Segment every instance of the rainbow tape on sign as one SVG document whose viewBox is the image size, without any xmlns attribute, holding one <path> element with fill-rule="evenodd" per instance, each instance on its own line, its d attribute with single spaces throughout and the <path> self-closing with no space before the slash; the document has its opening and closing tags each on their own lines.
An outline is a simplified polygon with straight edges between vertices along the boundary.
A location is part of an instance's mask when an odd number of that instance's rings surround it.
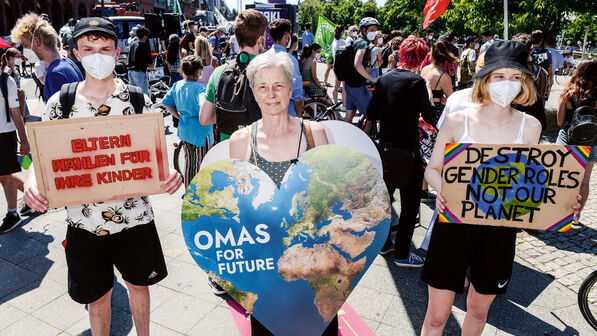
<svg viewBox="0 0 597 336">
<path fill-rule="evenodd" d="M 550 227 L 546 229 L 546 231 L 567 232 L 570 230 L 574 218 L 574 214 L 570 214 L 570 215 L 564 218 Z"/>
<path fill-rule="evenodd" d="M 463 151 L 468 147 L 471 146 L 471 143 L 454 143 L 452 144 L 446 144 L 445 151 L 444 165 L 448 163 L 454 158 L 456 157 Z"/>
<path fill-rule="evenodd" d="M 445 208 L 443 212 L 438 214 L 438 218 L 439 222 L 448 223 L 462 223 L 459 218 L 454 215 L 451 211 L 446 208 Z"/>
<path fill-rule="evenodd" d="M 570 150 L 573 156 L 579 163 L 583 168 L 586 168 L 587 163 L 591 149 L 591 147 L 589 146 L 574 146 L 566 145 L 565 147 L 569 150 Z"/>
</svg>

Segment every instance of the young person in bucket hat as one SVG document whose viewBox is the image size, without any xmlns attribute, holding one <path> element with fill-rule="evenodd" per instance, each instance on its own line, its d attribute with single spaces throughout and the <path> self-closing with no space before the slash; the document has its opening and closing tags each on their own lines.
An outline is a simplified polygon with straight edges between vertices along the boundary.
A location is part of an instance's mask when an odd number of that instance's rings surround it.
<svg viewBox="0 0 597 336">
<path fill-rule="evenodd" d="M 455 225 L 436 221 L 432 232 L 429 249 L 421 278 L 428 284 L 429 299 L 421 335 L 441 335 L 452 308 L 456 293 L 463 293 L 466 271 L 470 269 L 470 286 L 467 299 L 467 311 L 462 328 L 462 335 L 480 335 L 484 329 L 489 308 L 496 295 L 505 292 L 510 282 L 515 251 L 516 228 L 461 224 Z M 529 51 L 524 44 L 513 41 L 497 41 L 486 51 L 484 66 L 473 76 L 475 80 L 472 89 L 472 99 L 478 106 L 455 112 L 447 116 L 439 131 L 434 152 L 425 174 L 428 183 L 439 192 L 436 203 L 437 212 L 442 213 L 445 208 L 445 200 L 441 193 L 444 150 L 446 143 L 525 144 L 537 144 L 541 133 L 541 124 L 533 117 L 512 108 L 510 104 L 530 105 L 537 99 L 531 73 L 527 66 Z M 573 206 L 575 214 L 579 213 L 580 203 Z"/>
<path fill-rule="evenodd" d="M 93 335 L 106 335 L 110 334 L 112 288 L 114 284 L 114 266 L 120 272 L 127 287 L 131 311 L 138 335 L 149 335 L 150 305 L 149 286 L 161 281 L 167 274 L 164 257 L 156 229 L 153 212 L 149 197 L 140 197 L 86 204 L 67 206 L 67 228 L 65 250 L 68 272 L 68 293 L 74 301 L 88 305 L 90 323 Z M 73 34 L 76 55 L 86 72 L 85 80 L 76 85 L 74 101 L 69 109 L 61 98 L 62 92 L 58 92 L 50 98 L 42 117 L 43 121 L 65 118 L 97 117 L 151 112 L 151 101 L 139 88 L 126 85 L 114 76 L 115 62 L 120 54 L 117 44 L 117 36 L 112 22 L 106 19 L 94 17 L 81 19 L 76 25 Z M 32 168 L 30 169 L 25 186 L 24 201 L 36 211 L 47 211 L 47 200 L 39 194 Z M 181 186 L 182 178 L 178 172 L 171 170 L 171 174 L 164 183 L 166 192 L 172 194 Z M 68 84 L 61 91 L 72 86 Z"/>
</svg>

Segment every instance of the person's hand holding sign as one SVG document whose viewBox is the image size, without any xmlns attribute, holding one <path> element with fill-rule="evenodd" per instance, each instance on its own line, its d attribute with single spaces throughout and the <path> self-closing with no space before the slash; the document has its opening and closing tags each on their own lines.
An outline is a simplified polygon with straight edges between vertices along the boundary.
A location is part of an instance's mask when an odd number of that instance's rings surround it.
<svg viewBox="0 0 597 336">
<path fill-rule="evenodd" d="M 173 194 L 178 190 L 182 183 L 183 182 L 182 177 L 176 170 L 171 168 L 171 172 L 170 174 L 164 183 L 165 183 L 165 192 L 170 193 L 168 194 Z"/>
<path fill-rule="evenodd" d="M 30 147 L 29 143 L 27 139 L 23 139 L 20 143 L 20 151 L 19 151 L 21 156 L 25 156 L 29 154 L 30 152 Z"/>
<path fill-rule="evenodd" d="M 29 170 L 27 176 L 26 180 L 24 184 L 24 195 L 23 199 L 26 204 L 34 210 L 42 213 L 46 211 L 48 202 L 45 197 L 40 194 L 38 190 L 34 172 L 33 165 L 31 165 Z"/>
</svg>

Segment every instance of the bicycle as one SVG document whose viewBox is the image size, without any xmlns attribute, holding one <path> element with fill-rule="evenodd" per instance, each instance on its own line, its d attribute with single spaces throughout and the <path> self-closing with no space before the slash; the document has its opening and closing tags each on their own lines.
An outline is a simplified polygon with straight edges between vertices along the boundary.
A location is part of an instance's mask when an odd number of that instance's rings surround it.
<svg viewBox="0 0 597 336">
<path fill-rule="evenodd" d="M 579 289 L 578 296 L 578 304 L 582 315 L 592 328 L 597 329 L 597 270 L 595 270 L 584 280 Z"/>
</svg>

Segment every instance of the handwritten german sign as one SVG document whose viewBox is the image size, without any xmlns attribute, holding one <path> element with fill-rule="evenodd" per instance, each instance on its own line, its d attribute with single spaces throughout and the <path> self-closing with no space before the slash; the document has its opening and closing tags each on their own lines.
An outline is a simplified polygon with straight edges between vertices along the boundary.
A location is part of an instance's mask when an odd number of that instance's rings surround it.
<svg viewBox="0 0 597 336">
<path fill-rule="evenodd" d="M 569 230 L 573 219 L 572 206 L 576 201 L 591 147 L 555 145 L 492 145 L 460 143 L 446 145 L 443 173 L 442 194 L 446 201 L 446 209 L 439 217 L 439 222 L 473 224 L 525 228 L 564 232 Z"/>
<path fill-rule="evenodd" d="M 163 183 L 169 174 L 163 120 L 162 114 L 140 114 L 131 116 L 116 116 L 81 118 L 32 123 L 26 124 L 31 144 L 36 177 L 40 193 L 46 197 L 51 207 L 100 202 L 161 193 L 165 191 Z"/>
</svg>

